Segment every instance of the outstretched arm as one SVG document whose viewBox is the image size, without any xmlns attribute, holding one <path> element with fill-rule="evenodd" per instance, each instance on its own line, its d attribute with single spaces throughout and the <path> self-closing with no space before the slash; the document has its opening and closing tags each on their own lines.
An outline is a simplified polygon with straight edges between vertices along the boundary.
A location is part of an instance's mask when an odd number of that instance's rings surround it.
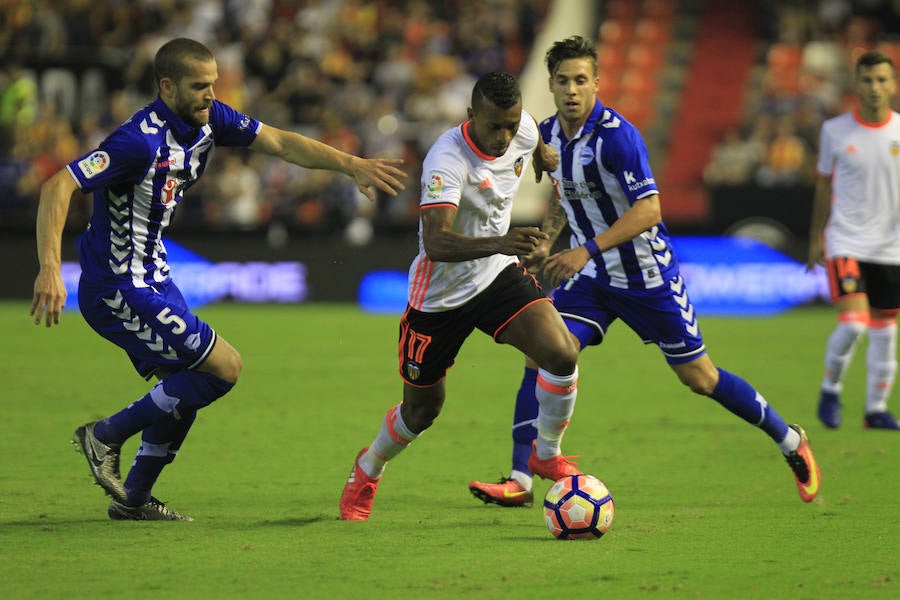
<svg viewBox="0 0 900 600">
<path fill-rule="evenodd" d="M 264 125 L 249 149 L 281 158 L 286 161 L 309 169 L 325 169 L 340 172 L 351 176 L 356 182 L 359 190 L 370 200 L 375 201 L 375 187 L 391 195 L 396 195 L 398 191 L 404 189 L 403 181 L 407 174 L 398 167 L 404 162 L 400 159 L 365 159 L 346 153 L 326 144 L 299 134 Z"/>
<path fill-rule="evenodd" d="M 78 186 L 75 180 L 64 167 L 42 185 L 38 209 L 36 230 L 37 250 L 40 269 L 35 281 L 33 299 L 30 312 L 38 325 L 46 315 L 46 327 L 59 323 L 61 312 L 65 304 L 67 294 L 61 276 L 61 238 L 72 195 Z"/>
</svg>

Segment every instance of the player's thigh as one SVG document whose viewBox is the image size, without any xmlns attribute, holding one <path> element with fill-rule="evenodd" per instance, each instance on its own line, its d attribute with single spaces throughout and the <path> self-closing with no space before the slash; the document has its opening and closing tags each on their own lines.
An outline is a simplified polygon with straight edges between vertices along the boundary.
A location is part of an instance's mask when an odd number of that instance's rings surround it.
<svg viewBox="0 0 900 600">
<path fill-rule="evenodd" d="M 456 356 L 465 340 L 474 329 L 473 307 L 465 306 L 440 313 L 427 313 L 416 310 L 408 306 L 400 321 L 398 347 L 399 374 L 408 386 L 427 388 L 441 381 L 446 375 L 448 369 L 454 364 Z"/>
<path fill-rule="evenodd" d="M 241 372 L 242 368 L 242 358 L 235 348 L 226 340 L 222 337 L 218 336 L 215 344 L 207 358 L 196 367 L 197 370 L 209 373 L 231 383 L 236 383 Z"/>
<path fill-rule="evenodd" d="M 148 379 L 157 373 L 170 373 L 198 367 L 210 354 L 216 344 L 216 335 L 213 329 L 190 311 L 177 287 L 172 283 L 156 288 L 114 288 L 92 285 L 83 281 L 79 287 L 79 306 L 86 321 L 99 334 L 125 351 L 140 374 Z"/>
<path fill-rule="evenodd" d="M 877 264 L 861 262 L 860 267 L 866 286 L 869 305 L 874 309 L 878 309 L 889 312 L 900 308 L 900 265 Z"/>
<path fill-rule="evenodd" d="M 567 375 L 573 371 L 576 365 L 579 347 L 578 343 L 566 326 L 561 316 L 548 300 L 534 302 L 528 305 L 511 320 L 498 337 L 497 341 L 513 345 L 541 367 L 557 375 Z"/>
<path fill-rule="evenodd" d="M 830 297 L 834 306 L 839 312 L 858 311 L 868 311 L 869 307 L 868 290 L 868 282 L 860 263 L 853 257 L 835 257 L 826 260 L 825 266 L 828 280 Z"/>
<path fill-rule="evenodd" d="M 577 274 L 550 294 L 554 305 L 563 318 L 568 328 L 579 340 L 580 346 L 597 345 L 602 343 L 611 324 L 616 320 L 617 316 L 604 304 L 601 286 L 592 278 Z"/>
<path fill-rule="evenodd" d="M 700 331 L 698 318 L 689 298 L 682 277 L 678 275 L 666 284 L 649 290 L 608 290 L 605 304 L 627 324 L 642 340 L 645 344 L 654 344 L 658 346 L 669 364 L 678 364 L 691 362 L 705 353 L 705 345 Z"/>
</svg>

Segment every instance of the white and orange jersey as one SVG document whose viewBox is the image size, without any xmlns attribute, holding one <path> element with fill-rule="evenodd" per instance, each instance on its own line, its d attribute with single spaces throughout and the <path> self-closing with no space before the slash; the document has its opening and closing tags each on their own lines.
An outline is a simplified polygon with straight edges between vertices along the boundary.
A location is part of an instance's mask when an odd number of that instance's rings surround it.
<svg viewBox="0 0 900 600">
<path fill-rule="evenodd" d="M 457 210 L 451 230 L 467 237 L 489 237 L 506 235 L 510 227 L 512 203 L 523 177 L 528 175 L 530 163 L 538 142 L 538 129 L 531 115 L 523 111 L 519 128 L 503 157 L 492 157 L 478 150 L 468 133 L 469 121 L 443 133 L 428 152 L 423 163 L 420 211 L 436 207 L 452 207 Z M 424 312 L 440 312 L 459 307 L 486 288 L 507 265 L 517 262 L 517 257 L 498 254 L 462 262 L 436 262 L 429 259 L 424 249 L 420 220 L 418 252 L 409 269 L 409 303 L 412 308 Z"/>
<path fill-rule="evenodd" d="M 868 262 L 887 264 L 900 264 L 900 114 L 891 111 L 884 122 L 876 124 L 862 122 L 855 111 L 848 112 L 826 121 L 822 126 L 817 170 L 820 176 L 831 177 L 832 201 L 830 218 L 825 230 L 825 250 L 828 257 L 847 256 Z"/>
</svg>

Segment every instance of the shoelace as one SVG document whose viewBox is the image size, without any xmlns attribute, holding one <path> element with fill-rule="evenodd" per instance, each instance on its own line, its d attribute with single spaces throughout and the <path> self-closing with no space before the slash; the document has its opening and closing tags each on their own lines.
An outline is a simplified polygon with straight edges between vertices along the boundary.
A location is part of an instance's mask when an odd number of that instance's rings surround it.
<svg viewBox="0 0 900 600">
<path fill-rule="evenodd" d="M 786 460 L 799 480 L 804 483 L 808 483 L 810 476 L 809 468 L 805 460 L 797 451 L 794 451 L 785 456 Z"/>
<path fill-rule="evenodd" d="M 161 501 L 156 498 L 151 496 L 148 502 L 150 504 L 157 510 L 162 514 L 166 515 L 166 516 L 179 518 L 182 516 L 170 509 Z"/>
</svg>

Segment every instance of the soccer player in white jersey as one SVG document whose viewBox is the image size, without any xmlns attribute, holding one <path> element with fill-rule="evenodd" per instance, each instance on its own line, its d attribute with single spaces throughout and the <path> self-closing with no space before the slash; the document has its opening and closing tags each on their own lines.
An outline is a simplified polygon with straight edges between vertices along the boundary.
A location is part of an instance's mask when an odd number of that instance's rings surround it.
<svg viewBox="0 0 900 600">
<path fill-rule="evenodd" d="M 897 90 L 895 70 L 890 57 L 872 50 L 861 55 L 855 66 L 855 91 L 859 98 L 859 108 L 826 121 L 821 128 L 817 168 L 818 174 L 811 223 L 807 268 L 812 269 L 817 263 L 825 265 L 838 321 L 827 342 L 825 354 L 825 373 L 821 387 L 818 409 L 819 418 L 827 427 L 836 428 L 841 425 L 840 398 L 844 378 L 859 340 L 867 331 L 869 335 L 866 359 L 867 383 L 863 427 L 898 431 L 900 427 L 887 406 L 896 375 L 897 314 L 900 309 L 900 115 L 891 109 L 891 100 Z"/>
<path fill-rule="evenodd" d="M 658 189 L 649 166 L 645 144 L 636 128 L 611 108 L 602 105 L 597 98 L 598 77 L 595 47 L 578 35 L 556 42 L 546 54 L 550 87 L 558 112 L 540 124 L 543 140 L 559 151 L 559 167 L 551 173 L 555 192 L 541 230 L 549 235 L 526 261 L 543 271 L 550 284 L 565 283 L 553 293 L 554 302 L 570 331 L 578 338 L 581 348 L 602 343 L 608 327 L 619 318 L 647 343 L 656 344 L 679 379 L 695 393 L 711 397 L 732 413 L 762 430 L 777 444 L 791 468 L 801 499 L 809 503 L 817 494 L 821 477 L 804 431 L 797 425 L 788 426 L 757 390 L 741 378 L 714 365 L 707 352 L 661 213 Z M 470 482 L 469 489 L 480 500 L 505 506 L 520 506 L 532 503 L 532 471 L 522 457 L 533 442 L 535 405 L 533 394 L 534 364 L 529 358 L 517 398 L 513 427 L 513 466 L 509 477 L 497 483 Z M 571 248 L 546 258 L 566 220 L 572 229 Z"/>
<path fill-rule="evenodd" d="M 537 420 L 537 444 L 529 459 L 532 471 L 553 479 L 579 471 L 560 454 L 560 439 L 575 400 L 577 380 L 577 345 L 560 317 L 531 275 L 518 262 L 517 256 L 530 254 L 547 236 L 535 227 L 510 227 L 512 202 L 533 155 L 536 174 L 556 167 L 556 155 L 541 142 L 536 122 L 522 107 L 521 93 L 514 77 L 506 73 L 489 73 L 475 82 L 467 121 L 442 134 L 424 158 L 420 204 L 419 251 L 410 267 L 408 307 L 401 318 L 399 332 L 399 372 L 404 384 L 402 402 L 388 410 L 375 440 L 358 453 L 339 502 L 341 519 L 364 520 L 371 515 L 373 499 L 386 464 L 428 428 L 439 414 L 445 399 L 445 377 L 465 339 L 477 328 L 498 342 L 512 345 L 535 360 L 540 411 Z"/>
<path fill-rule="evenodd" d="M 81 236 L 79 252 L 82 274 L 79 286 L 79 305 L 84 318 L 100 335 L 124 349 L 141 376 L 160 380 L 149 393 L 108 418 L 78 427 L 73 440 L 85 455 L 95 481 L 112 497 L 108 517 L 119 520 L 191 520 L 152 497 L 151 490 L 163 468 L 173 461 L 198 411 L 228 392 L 237 381 L 243 365 L 240 355 L 228 342 L 192 313 L 170 276 L 162 235 L 185 191 L 203 174 L 214 146 L 244 146 L 304 167 L 337 170 L 353 177 L 362 193 L 374 200 L 374 187 L 391 194 L 402 188 L 401 160 L 357 158 L 300 135 L 265 125 L 216 100 L 213 88 L 219 75 L 213 54 L 201 43 L 181 37 L 163 44 L 154 59 L 159 96 L 119 127 L 95 149 L 69 163 L 42 186 L 37 221 L 37 246 L 40 270 L 36 278 L 31 312 L 37 325 L 45 316 L 47 327 L 58 322 L 67 296 L 60 272 L 61 237 L 72 194 L 77 189 L 94 194 L 93 212 L 87 231 Z M 143 436 L 136 458 L 124 483 L 118 471 L 122 442 L 140 432 Z"/>
</svg>

